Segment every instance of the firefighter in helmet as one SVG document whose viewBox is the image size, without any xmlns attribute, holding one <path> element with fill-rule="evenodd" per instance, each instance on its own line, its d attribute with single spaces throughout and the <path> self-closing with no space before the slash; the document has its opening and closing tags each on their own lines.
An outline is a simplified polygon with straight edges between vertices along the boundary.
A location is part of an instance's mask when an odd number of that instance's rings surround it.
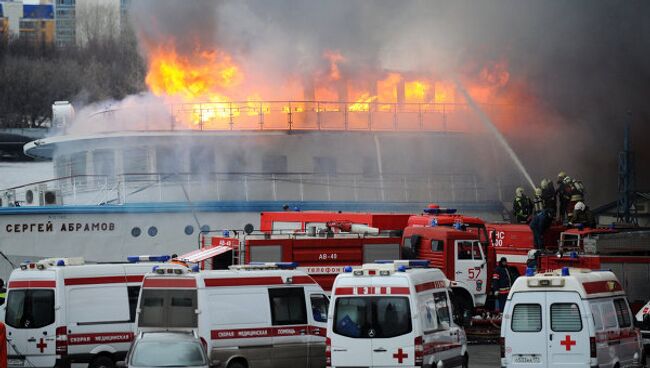
<svg viewBox="0 0 650 368">
<path fill-rule="evenodd" d="M 529 225 L 533 233 L 534 239 L 534 245 L 536 249 L 543 249 L 543 233 L 550 227 L 553 217 L 550 211 L 544 207 L 542 196 L 542 188 L 535 188 L 535 196 L 533 201 L 534 205 L 534 214 Z"/>
<path fill-rule="evenodd" d="M 538 268 L 538 258 L 541 252 L 540 250 L 536 249 L 532 249 L 528 251 L 527 256 L 526 268 L 531 268 L 535 270 Z"/>
<path fill-rule="evenodd" d="M 552 217 L 555 218 L 557 211 L 557 196 L 555 188 L 552 181 L 549 179 L 543 179 L 540 184 L 540 187 L 542 191 L 541 197 L 543 202 L 544 208 L 549 211 Z"/>
<path fill-rule="evenodd" d="M 584 202 L 580 201 L 575 204 L 574 210 L 572 215 L 569 221 L 569 225 L 573 226 L 596 227 L 596 222 L 594 216 L 589 207 L 584 204 Z"/>
<path fill-rule="evenodd" d="M 567 176 L 563 171 L 558 174 L 557 187 L 557 196 L 559 200 L 559 215 L 558 217 L 560 221 L 564 221 L 567 217 L 567 209 L 570 201 L 571 195 L 571 189 L 569 183 L 571 182 L 571 178 Z"/>
<path fill-rule="evenodd" d="M 569 203 L 567 207 L 567 213 L 569 220 L 572 216 L 575 205 L 579 202 L 584 202 L 584 187 L 581 180 L 572 179 L 568 182 L 569 192 Z"/>
<path fill-rule="evenodd" d="M 513 214 L 515 223 L 528 223 L 531 218 L 533 210 L 533 204 L 529 197 L 525 196 L 525 192 L 523 187 L 517 187 L 515 193 L 515 197 L 513 203 Z"/>
<path fill-rule="evenodd" d="M 515 278 L 513 274 L 511 273 L 507 264 L 507 260 L 505 257 L 501 257 L 497 266 L 494 270 L 492 278 L 492 290 L 495 297 L 495 311 L 499 312 L 504 310 L 506 300 Z"/>
</svg>

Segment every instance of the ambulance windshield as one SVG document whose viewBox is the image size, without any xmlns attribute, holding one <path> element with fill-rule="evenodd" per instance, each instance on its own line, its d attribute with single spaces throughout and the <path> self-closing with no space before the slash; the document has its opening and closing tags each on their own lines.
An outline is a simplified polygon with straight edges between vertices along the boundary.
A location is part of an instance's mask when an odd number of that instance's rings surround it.
<svg viewBox="0 0 650 368">
<path fill-rule="evenodd" d="M 25 329 L 39 328 L 47 326 L 53 323 L 55 319 L 54 298 L 54 290 L 38 289 L 24 289 L 22 290 L 10 290 L 8 294 L 6 309 L 5 320 L 6 324 L 14 328 Z"/>
<path fill-rule="evenodd" d="M 412 328 L 409 301 L 407 297 L 344 297 L 336 299 L 334 332 L 347 337 L 358 338 L 387 338 L 399 336 L 411 332 Z"/>
</svg>

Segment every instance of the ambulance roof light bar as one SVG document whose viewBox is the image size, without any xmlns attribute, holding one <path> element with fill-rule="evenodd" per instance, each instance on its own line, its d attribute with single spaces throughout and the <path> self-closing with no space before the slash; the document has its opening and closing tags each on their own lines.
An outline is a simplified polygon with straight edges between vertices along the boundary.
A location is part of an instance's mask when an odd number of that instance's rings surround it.
<svg viewBox="0 0 650 368">
<path fill-rule="evenodd" d="M 155 256 L 147 255 L 143 255 L 141 256 L 128 256 L 127 258 L 128 262 L 132 263 L 145 262 L 166 262 L 170 260 L 172 258 L 168 255 L 161 255 Z"/>
<path fill-rule="evenodd" d="M 187 269 L 176 267 L 166 267 L 154 266 L 151 271 L 159 275 L 170 274 L 177 275 L 181 275 L 185 273 Z"/>
<path fill-rule="evenodd" d="M 49 267 L 60 266 L 83 265 L 85 262 L 83 257 L 72 257 L 68 258 L 48 258 L 35 262 L 29 261 L 31 260 L 26 260 L 20 264 L 20 270 L 34 269 L 43 270 L 49 268 Z"/>
</svg>

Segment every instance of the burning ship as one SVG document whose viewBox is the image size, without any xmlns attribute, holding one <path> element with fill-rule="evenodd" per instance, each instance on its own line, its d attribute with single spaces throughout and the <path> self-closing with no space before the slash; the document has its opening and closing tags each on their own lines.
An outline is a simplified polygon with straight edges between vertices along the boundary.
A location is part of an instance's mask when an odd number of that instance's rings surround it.
<svg viewBox="0 0 650 368">
<path fill-rule="evenodd" d="M 488 219 L 501 219 L 504 198 L 509 198 L 519 178 L 480 123 L 478 113 L 457 90 L 462 83 L 484 113 L 495 119 L 516 120 L 516 108 L 497 99 L 496 91 L 507 82 L 508 73 L 499 62 L 483 68 L 474 81 L 446 80 L 437 76 L 391 71 L 366 71 L 354 76 L 345 71 L 345 56 L 333 51 L 323 53 L 323 67 L 312 75 L 303 75 L 278 83 L 258 83 L 245 76 L 243 68 L 224 52 L 200 52 L 188 57 L 162 47 L 149 54 L 149 69 L 146 80 L 150 93 L 80 111 L 73 121 L 68 104 L 54 104 L 57 135 L 27 143 L 23 151 L 34 158 L 53 160 L 54 179 L 1 190 L 0 237 L 3 252 L 12 262 L 54 256 L 82 256 L 91 261 L 119 260 L 130 254 L 157 254 L 182 253 L 197 247 L 200 232 L 241 228 L 249 222 L 257 228 L 261 211 L 298 210 L 364 211 L 418 213 L 428 203 L 434 202 Z M 12 267 L 4 264 L 5 273 Z"/>
</svg>

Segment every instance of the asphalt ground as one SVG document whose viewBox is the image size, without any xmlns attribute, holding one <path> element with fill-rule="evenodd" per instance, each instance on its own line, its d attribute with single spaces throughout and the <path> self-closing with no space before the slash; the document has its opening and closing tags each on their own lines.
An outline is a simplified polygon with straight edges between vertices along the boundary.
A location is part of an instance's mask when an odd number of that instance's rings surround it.
<svg viewBox="0 0 650 368">
<path fill-rule="evenodd" d="M 469 367 L 474 368 L 500 368 L 500 348 L 498 344 L 478 344 L 476 345 L 468 345 L 469 361 Z"/>
</svg>

